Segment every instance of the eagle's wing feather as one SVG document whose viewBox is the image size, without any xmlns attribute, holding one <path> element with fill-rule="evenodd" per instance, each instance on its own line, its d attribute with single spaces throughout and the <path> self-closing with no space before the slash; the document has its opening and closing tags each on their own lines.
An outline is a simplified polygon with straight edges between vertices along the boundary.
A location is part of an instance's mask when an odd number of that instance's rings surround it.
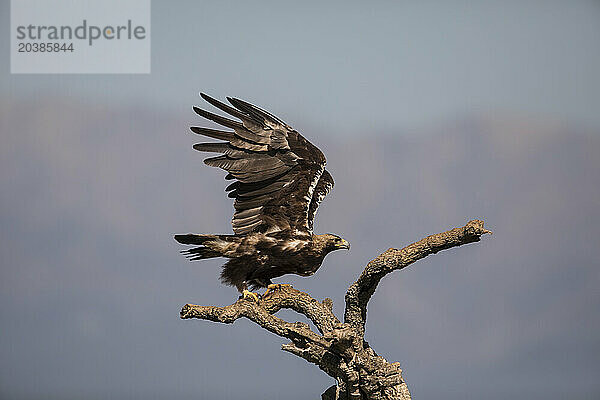
<svg viewBox="0 0 600 400">
<path fill-rule="evenodd" d="M 215 143 L 202 143 L 194 145 L 195 150 L 217 153 L 222 155 L 205 159 L 207 165 L 222 168 L 228 172 L 227 178 L 236 180 L 226 188 L 229 197 L 235 198 L 234 206 L 235 212 L 232 221 L 233 229 L 236 234 L 244 234 L 254 231 L 271 233 L 288 229 L 311 234 L 316 208 L 333 185 L 333 180 L 328 172 L 324 172 L 326 160 L 322 152 L 291 127 L 267 111 L 239 99 L 229 98 L 230 106 L 204 94 L 200 94 L 207 102 L 241 121 L 234 120 L 194 107 L 196 113 L 223 126 L 233 129 L 233 132 L 197 127 L 191 127 L 192 132 L 224 141 Z"/>
<path fill-rule="evenodd" d="M 314 191 L 309 207 L 308 219 L 308 223 L 310 231 L 314 230 L 313 229 L 314 219 L 318 208 L 320 204 L 328 193 L 330 192 L 334 185 L 334 181 L 332 176 L 326 169 L 319 179 Z"/>
</svg>

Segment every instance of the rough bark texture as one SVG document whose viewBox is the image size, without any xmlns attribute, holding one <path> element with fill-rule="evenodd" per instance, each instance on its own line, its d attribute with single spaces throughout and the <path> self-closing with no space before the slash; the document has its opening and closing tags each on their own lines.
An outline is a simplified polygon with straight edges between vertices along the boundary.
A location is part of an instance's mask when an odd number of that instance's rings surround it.
<svg viewBox="0 0 600 400">
<path fill-rule="evenodd" d="M 445 249 L 479 241 L 482 234 L 492 233 L 483 227 L 484 223 L 480 220 L 471 220 L 463 227 L 432 235 L 399 250 L 391 248 L 368 263 L 358 280 L 350 286 L 345 295 L 346 305 L 343 324 L 332 312 L 332 301 L 327 298 L 320 302 L 308 294 L 287 286 L 270 291 L 257 302 L 247 299 L 240 299 L 232 305 L 221 307 L 186 304 L 182 309 L 180 315 L 182 319 L 196 318 L 229 324 L 242 317 L 251 320 L 270 332 L 289 339 L 290 343 L 282 345 L 282 350 L 292 353 L 315 365 L 338 382 L 322 394 L 323 400 L 359 399 L 404 400 L 411 399 L 408 388 L 402 376 L 402 371 L 398 362 L 389 362 L 374 351 L 364 339 L 368 302 L 383 277 L 392 271 L 401 269 L 429 255 Z M 310 318 L 320 333 L 313 332 L 307 324 L 299 322 L 291 323 L 272 315 L 283 308 L 291 309 Z"/>
</svg>

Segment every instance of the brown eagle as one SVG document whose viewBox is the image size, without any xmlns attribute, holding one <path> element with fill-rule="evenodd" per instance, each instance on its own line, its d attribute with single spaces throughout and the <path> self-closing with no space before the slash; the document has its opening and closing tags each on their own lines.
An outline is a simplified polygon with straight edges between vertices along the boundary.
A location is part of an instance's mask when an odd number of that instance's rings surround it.
<svg viewBox="0 0 600 400">
<path fill-rule="evenodd" d="M 275 288 L 270 279 L 287 274 L 310 276 L 318 270 L 327 254 L 337 249 L 349 249 L 349 243 L 336 234 L 313 235 L 313 223 L 318 206 L 334 185 L 333 177 L 325 169 L 326 160 L 322 152 L 294 129 L 270 113 L 256 106 L 235 98 L 227 98 L 230 106 L 202 93 L 202 98 L 217 108 L 239 120 L 234 120 L 194 107 L 197 114 L 232 130 L 218 130 L 199 127 L 190 127 L 194 133 L 220 140 L 220 142 L 200 143 L 192 147 L 198 151 L 219 153 L 223 155 L 204 159 L 207 165 L 221 168 L 228 172 L 225 179 L 235 181 L 226 188 L 229 198 L 234 198 L 233 235 L 195 234 L 175 235 L 175 240 L 182 244 L 198 246 L 182 251 L 191 261 L 219 257 L 230 259 L 222 266 L 221 281 L 225 284 L 234 286 L 245 296 L 257 299 L 256 295 L 246 289 Z"/>
</svg>

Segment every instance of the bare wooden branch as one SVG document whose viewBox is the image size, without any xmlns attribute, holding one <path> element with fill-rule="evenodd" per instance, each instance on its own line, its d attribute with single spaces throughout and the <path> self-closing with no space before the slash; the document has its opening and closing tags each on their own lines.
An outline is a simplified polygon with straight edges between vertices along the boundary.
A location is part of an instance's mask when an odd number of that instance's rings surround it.
<svg viewBox="0 0 600 400">
<path fill-rule="evenodd" d="M 463 227 L 429 236 L 400 250 L 390 249 L 368 263 L 358 280 L 347 290 L 344 324 L 334 315 L 332 302 L 329 298 L 319 302 L 308 294 L 287 286 L 271 291 L 257 302 L 242 298 L 228 306 L 205 306 L 186 304 L 182 309 L 180 315 L 182 319 L 196 318 L 230 324 L 240 318 L 247 318 L 265 329 L 282 337 L 290 339 L 291 343 L 282 345 L 282 350 L 298 356 L 315 365 L 336 380 L 336 384 L 323 393 L 322 399 L 333 400 L 351 399 L 394 400 L 411 400 L 410 394 L 402 375 L 400 364 L 396 362 L 389 362 L 377 354 L 364 340 L 367 304 L 381 279 L 390 272 L 404 268 L 418 260 L 442 250 L 478 241 L 482 235 L 492 233 L 483 228 L 483 221 L 471 220 Z M 310 318 L 321 334 L 314 333 L 307 324 L 299 322 L 291 323 L 272 315 L 283 308 L 291 309 Z"/>
<path fill-rule="evenodd" d="M 281 345 L 282 350 L 290 353 L 302 358 L 311 363 L 316 365 L 328 375 L 335 378 L 340 375 L 339 365 L 341 359 L 338 355 L 319 346 L 315 346 L 307 345 L 302 347 L 293 342 Z"/>
<path fill-rule="evenodd" d="M 292 301 L 288 295 L 269 296 L 257 303 L 252 300 L 242 298 L 231 305 L 222 307 L 216 306 L 203 306 L 187 304 L 182 308 L 179 316 L 183 319 L 197 318 L 224 323 L 232 323 L 239 318 L 244 317 L 256 323 L 265 329 L 280 336 L 290 339 L 295 342 L 308 341 L 327 348 L 330 343 L 312 331 L 307 324 L 299 322 L 290 323 L 272 315 L 272 313 L 293 303 L 295 309 L 323 325 L 324 316 L 317 316 L 314 309 L 316 304 L 325 309 L 316 299 L 314 302 Z M 303 293 L 297 297 L 305 300 L 309 295 L 291 288 L 283 289 L 294 294 Z"/>
<path fill-rule="evenodd" d="M 346 306 L 345 310 L 344 321 L 357 329 L 364 338 L 364 327 L 366 322 L 367 306 L 368 302 L 375 291 L 381 279 L 390 272 L 402 269 L 415 262 L 427 256 L 446 249 L 478 241 L 483 234 L 491 234 L 491 232 L 483 228 L 484 222 L 480 220 L 471 220 L 463 227 L 432 235 L 409 245 L 399 250 L 391 248 L 374 259 L 370 261 L 356 282 L 348 288 L 345 298 Z"/>
<path fill-rule="evenodd" d="M 283 308 L 291 309 L 309 318 L 321 333 L 327 332 L 333 330 L 333 325 L 341 323 L 333 313 L 331 299 L 326 299 L 320 302 L 306 293 L 293 288 L 289 286 L 283 286 L 279 289 L 269 291 L 268 295 L 261 298 L 260 303 L 272 314 Z"/>
<path fill-rule="evenodd" d="M 251 315 L 255 315 L 248 311 L 243 312 L 247 307 L 264 309 L 268 314 L 273 314 L 282 309 L 291 309 L 309 318 L 321 333 L 331 331 L 334 325 L 340 323 L 339 319 L 333 314 L 331 299 L 326 299 L 321 303 L 308 294 L 288 286 L 282 286 L 281 288 L 270 291 L 267 295 L 262 297 L 258 303 L 244 299 L 240 299 L 235 303 L 227 307 L 207 306 L 202 306 L 186 304 L 181 311 L 180 315 L 182 319 L 197 318 L 210 320 L 215 322 L 230 323 L 234 322 L 238 317 L 245 317 L 252 320 Z M 257 319 L 252 321 L 259 323 Z"/>
</svg>

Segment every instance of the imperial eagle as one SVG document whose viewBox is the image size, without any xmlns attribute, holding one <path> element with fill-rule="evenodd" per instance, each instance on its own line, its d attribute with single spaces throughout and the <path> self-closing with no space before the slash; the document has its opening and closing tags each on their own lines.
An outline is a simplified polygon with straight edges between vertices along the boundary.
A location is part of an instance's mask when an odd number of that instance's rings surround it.
<svg viewBox="0 0 600 400">
<path fill-rule="evenodd" d="M 225 284 L 234 286 L 246 297 L 258 298 L 246 289 L 266 288 L 273 290 L 272 279 L 287 274 L 310 276 L 318 270 L 327 254 L 337 249 L 349 249 L 349 243 L 337 235 L 329 234 L 317 235 L 313 233 L 314 218 L 319 205 L 334 185 L 333 178 L 325 168 L 326 160 L 322 152 L 294 129 L 270 113 L 256 106 L 235 98 L 227 98 L 231 106 L 221 102 L 205 94 L 201 94 L 202 99 L 238 120 L 231 119 L 194 107 L 197 114 L 231 130 L 218 130 L 200 127 L 190 127 L 194 133 L 219 140 L 219 142 L 201 143 L 193 145 L 195 150 L 222 154 L 203 160 L 207 165 L 224 169 L 228 173 L 225 178 L 234 182 L 226 188 L 229 197 L 234 199 L 233 235 L 197 234 L 174 235 L 179 243 L 196 246 L 182 251 L 191 261 L 219 257 L 230 259 L 222 266 L 221 281 Z"/>
</svg>

